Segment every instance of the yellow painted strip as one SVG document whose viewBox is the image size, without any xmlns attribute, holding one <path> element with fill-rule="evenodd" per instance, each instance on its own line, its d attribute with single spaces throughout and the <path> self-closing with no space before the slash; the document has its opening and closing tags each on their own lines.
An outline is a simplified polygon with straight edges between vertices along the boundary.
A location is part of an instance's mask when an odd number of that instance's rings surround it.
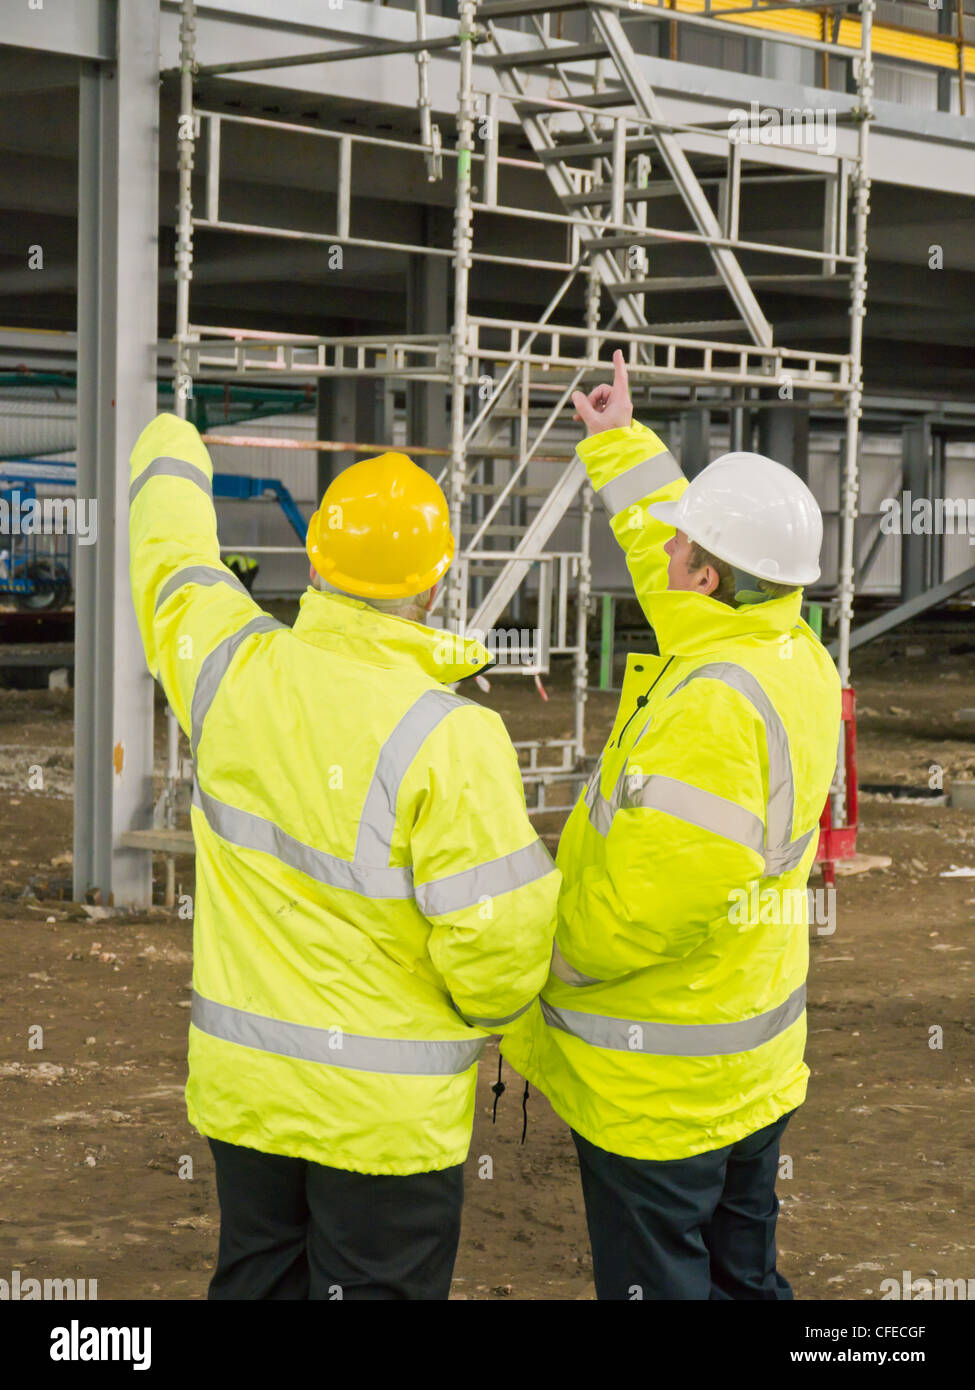
<svg viewBox="0 0 975 1390">
<path fill-rule="evenodd" d="M 875 56 L 891 57 L 958 72 L 958 46 L 954 40 L 943 36 L 923 36 L 894 26 L 874 25 L 871 48 Z M 725 20 L 726 25 L 766 29 L 820 41 L 824 39 L 822 14 L 806 10 L 774 10 L 766 13 L 736 14 Z M 850 56 L 842 50 L 859 50 L 861 42 L 861 26 L 858 20 L 842 19 L 837 44 L 833 46 L 838 56 Z M 678 0 L 672 5 L 654 0 L 638 0 L 645 6 L 664 9 L 675 8 L 682 12 L 703 14 L 706 8 L 705 0 Z M 743 0 L 712 0 L 709 17 L 720 19 L 720 10 L 740 10 Z M 965 72 L 975 74 L 975 43 L 964 48 Z M 827 29 L 827 35 L 833 31 L 831 21 Z"/>
</svg>

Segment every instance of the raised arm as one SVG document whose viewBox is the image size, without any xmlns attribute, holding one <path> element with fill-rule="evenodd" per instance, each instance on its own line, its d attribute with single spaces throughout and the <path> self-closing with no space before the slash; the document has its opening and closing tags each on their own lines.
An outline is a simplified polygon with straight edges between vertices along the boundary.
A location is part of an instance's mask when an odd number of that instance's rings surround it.
<svg viewBox="0 0 975 1390">
<path fill-rule="evenodd" d="M 195 426 L 166 412 L 156 417 L 142 432 L 131 454 L 130 511 L 130 577 L 135 608 L 149 670 L 160 682 L 184 731 L 193 739 L 194 696 L 198 716 L 206 699 L 206 663 L 213 670 L 223 656 L 228 659 L 243 636 L 281 626 L 261 610 L 243 585 L 221 561 L 212 496 L 212 462 Z"/>
<path fill-rule="evenodd" d="M 648 514 L 646 504 L 677 499 L 688 486 L 676 458 L 653 431 L 633 420 L 626 366 L 621 350 L 614 352 L 614 383 L 600 385 L 587 395 L 577 391 L 572 398 L 577 418 L 587 427 L 587 438 L 576 448 L 591 481 L 609 513 L 612 530 L 625 555 L 638 599 L 643 602 L 649 595 L 667 588 L 668 558 L 662 549 L 674 531 Z"/>
</svg>

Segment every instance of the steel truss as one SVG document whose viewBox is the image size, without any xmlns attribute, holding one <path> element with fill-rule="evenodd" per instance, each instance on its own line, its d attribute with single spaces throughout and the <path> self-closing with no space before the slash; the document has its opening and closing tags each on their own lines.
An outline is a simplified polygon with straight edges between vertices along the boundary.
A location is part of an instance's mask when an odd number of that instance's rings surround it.
<svg viewBox="0 0 975 1390">
<path fill-rule="evenodd" d="M 534 811 L 549 810 L 548 785 L 577 784 L 584 769 L 592 495 L 581 465 L 559 434 L 572 391 L 604 377 L 610 351 L 623 346 L 637 402 L 675 386 L 731 403 L 771 389 L 843 405 L 846 433 L 839 589 L 838 670 L 847 685 L 853 593 L 869 182 L 867 159 L 874 82 L 870 43 L 875 0 L 860 0 L 859 47 L 825 46 L 856 61 L 856 154 L 793 146 L 754 146 L 734 136 L 731 121 L 694 125 L 667 120 L 629 39 L 631 25 L 661 21 L 660 6 L 602 0 L 460 0 L 457 37 L 459 79 L 456 147 L 444 148 L 432 120 L 426 74 L 425 9 L 418 0 L 416 44 L 376 44 L 375 53 L 416 53 L 421 141 L 383 139 L 199 107 L 194 103 L 195 0 L 183 0 L 180 61 L 179 197 L 177 248 L 176 396 L 183 411 L 194 380 L 369 377 L 445 385 L 451 398 L 449 460 L 442 472 L 459 552 L 443 597 L 443 622 L 459 632 L 495 630 L 508 614 L 535 614 L 531 640 L 518 642 L 504 671 L 540 676 L 555 653 L 573 658 L 574 721 L 572 738 L 519 744 Z M 450 260 L 453 268 L 454 322 L 450 333 L 344 338 L 257 332 L 191 321 L 192 235 L 197 228 Z M 225 221 L 221 215 L 221 133 L 231 123 L 317 138 L 335 169 L 335 208 L 331 226 L 312 231 Z M 423 245 L 358 235 L 353 188 L 357 153 L 368 146 L 394 148 L 399 158 L 423 161 L 428 180 L 449 172 L 457 186 L 451 243 Z M 815 353 L 779 343 L 760 302 L 762 286 L 841 281 L 850 293 L 850 344 L 844 354 Z M 753 186 L 815 180 L 824 189 L 818 247 L 755 242 L 740 235 L 740 208 Z M 471 278 L 488 263 L 561 277 L 542 314 L 530 322 L 471 313 Z M 493 218 L 515 218 L 564 231 L 564 255 L 500 255 L 484 250 L 477 232 Z M 727 318 L 660 325 L 651 315 L 654 294 L 673 289 L 724 291 L 730 304 Z M 514 170 L 549 190 L 549 211 L 510 200 L 506 184 Z M 173 827 L 180 769 L 175 723 L 171 717 L 169 779 L 159 820 Z M 707 262 L 701 275 L 667 276 L 665 255 L 673 247 L 692 248 Z M 205 150 L 206 192 L 203 215 L 193 215 L 191 179 L 199 141 Z M 502 152 L 502 125 L 520 124 L 532 149 L 530 159 Z M 552 16 L 577 11 L 585 33 L 572 42 L 556 36 Z M 661 226 L 650 214 L 663 197 L 683 209 L 684 226 Z M 475 85 L 474 51 L 497 79 L 488 91 Z M 228 62 L 199 71 L 239 77 L 258 65 Z M 498 28 L 494 22 L 509 15 L 528 19 L 527 32 Z M 555 482 L 539 483 L 539 464 L 564 464 Z M 811 44 L 788 33 L 761 33 L 764 42 Z M 575 539 L 557 550 L 548 548 L 562 523 Z M 707 24 L 731 32 L 720 11 L 708 10 Z M 323 61 L 311 53 L 276 65 Z M 667 20 L 694 18 L 668 9 Z"/>
</svg>

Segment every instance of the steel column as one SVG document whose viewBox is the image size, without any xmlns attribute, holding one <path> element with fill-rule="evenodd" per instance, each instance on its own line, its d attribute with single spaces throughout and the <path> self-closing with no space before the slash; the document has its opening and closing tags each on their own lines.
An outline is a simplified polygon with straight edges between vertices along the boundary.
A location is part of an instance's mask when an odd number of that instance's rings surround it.
<svg viewBox="0 0 975 1390">
<path fill-rule="evenodd" d="M 143 661 L 128 577 L 128 456 L 138 434 L 156 412 L 159 14 L 157 0 L 129 0 L 118 6 L 117 61 L 101 66 L 81 65 L 79 111 L 78 496 L 98 499 L 97 544 L 77 547 L 76 592 L 74 896 L 97 887 L 106 903 L 145 906 L 151 902 L 151 852 L 116 848 L 120 832 L 149 827 L 152 814 L 153 730 L 153 683 Z"/>
<path fill-rule="evenodd" d="M 449 333 L 448 308 L 450 287 L 447 262 L 443 259 L 417 255 L 409 258 L 407 274 L 407 332 L 413 334 L 443 334 L 446 339 Z M 407 439 L 433 447 L 448 447 L 450 440 L 447 387 L 441 383 L 415 382 L 406 386 Z M 439 225 L 447 211 L 439 209 L 427 209 L 424 214 L 424 237 L 428 244 L 441 244 L 445 238 L 443 227 Z M 440 465 L 435 460 L 428 460 L 435 473 Z"/>
<path fill-rule="evenodd" d="M 695 477 L 710 461 L 710 411 L 695 407 L 681 412 L 681 466 L 688 479 Z"/>
<path fill-rule="evenodd" d="M 909 492 L 913 498 L 927 498 L 931 496 L 931 467 L 932 457 L 930 424 L 925 418 L 904 426 L 902 433 L 903 465 L 902 490 Z M 923 594 L 932 582 L 931 569 L 932 538 L 923 533 L 915 534 L 910 530 L 910 515 L 901 518 L 907 529 L 901 532 L 901 601 L 906 602 Z"/>
<path fill-rule="evenodd" d="M 809 412 L 793 405 L 770 403 L 759 414 L 759 452 L 782 464 L 808 483 L 809 460 Z M 796 400 L 807 397 L 809 393 L 796 393 Z"/>
</svg>

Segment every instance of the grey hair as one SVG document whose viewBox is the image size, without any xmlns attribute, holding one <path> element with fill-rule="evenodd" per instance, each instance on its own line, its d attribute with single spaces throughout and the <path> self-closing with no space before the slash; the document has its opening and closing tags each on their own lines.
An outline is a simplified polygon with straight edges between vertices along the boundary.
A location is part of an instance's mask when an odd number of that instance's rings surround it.
<svg viewBox="0 0 975 1390">
<path fill-rule="evenodd" d="M 313 577 L 313 585 L 321 591 L 355 599 L 385 614 L 402 618 L 410 621 L 423 622 L 426 615 L 431 589 L 429 588 L 417 595 L 392 599 L 370 598 L 348 593 L 331 585 L 316 572 Z"/>
</svg>

